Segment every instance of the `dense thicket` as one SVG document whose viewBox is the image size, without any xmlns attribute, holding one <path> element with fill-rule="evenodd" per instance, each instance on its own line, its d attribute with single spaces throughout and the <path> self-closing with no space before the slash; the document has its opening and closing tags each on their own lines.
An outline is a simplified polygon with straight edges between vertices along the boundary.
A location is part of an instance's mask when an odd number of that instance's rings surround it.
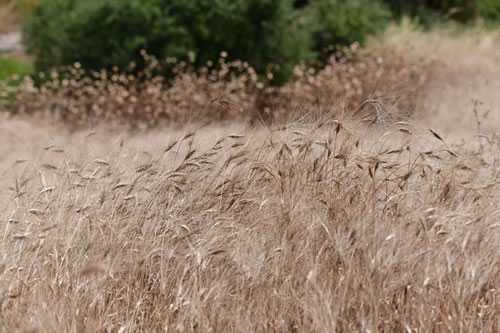
<svg viewBox="0 0 500 333">
<path fill-rule="evenodd" d="M 469 21 L 479 16 L 491 19 L 500 18 L 500 0 L 419 0 L 413 1 L 397 0 L 127 0 L 41 0 L 24 25 L 24 38 L 28 51 L 35 56 L 37 69 L 42 70 L 78 62 L 86 69 L 114 68 L 126 69 L 132 61 L 140 66 L 143 59 L 141 49 L 160 59 L 181 60 L 189 57 L 196 67 L 204 66 L 209 62 L 217 62 L 222 52 L 228 53 L 228 60 L 240 59 L 246 61 L 261 74 L 273 71 L 273 83 L 284 83 L 293 71 L 294 66 L 302 60 L 311 60 L 337 45 L 348 45 L 356 41 L 362 42 L 367 36 L 383 29 L 392 16 L 410 15 L 425 23 L 437 21 L 438 17 Z"/>
<path fill-rule="evenodd" d="M 36 56 L 38 69 L 43 70 L 56 66 L 69 64 L 78 61 L 86 68 L 94 69 L 117 67 L 125 69 L 132 60 L 140 64 L 142 49 L 161 59 L 170 58 L 183 59 L 190 53 L 195 57 L 195 64 L 201 66 L 218 59 L 222 51 L 228 52 L 230 58 L 247 60 L 255 69 L 264 72 L 269 63 L 276 63 L 280 65 L 275 74 L 278 81 L 288 75 L 299 60 L 311 58 L 308 35 L 295 18 L 293 3 L 289 0 L 167 0 L 133 0 L 129 1 L 113 0 L 92 1 L 42 0 L 24 26 L 25 41 L 29 51 Z"/>
<path fill-rule="evenodd" d="M 135 0 L 128 1 L 114 0 L 91 1 L 82 0 L 42 0 L 24 25 L 25 42 L 29 51 L 36 56 L 38 70 L 44 70 L 57 66 L 79 62 L 87 69 L 111 68 L 115 65 L 124 70 L 132 60 L 140 65 L 142 48 L 159 59 L 184 59 L 190 53 L 196 66 L 204 66 L 209 61 L 216 61 L 224 50 L 230 58 L 245 60 L 261 74 L 272 69 L 276 83 L 285 81 L 299 61 L 311 59 L 322 51 L 325 46 L 332 44 L 347 45 L 364 39 L 366 35 L 380 29 L 387 21 L 388 13 L 381 1 L 363 0 L 350 1 L 340 0 L 319 0 L 309 4 L 303 1 L 281 0 Z"/>
<path fill-rule="evenodd" d="M 317 0 L 311 2 L 306 10 L 308 11 L 307 16 L 312 20 L 308 25 L 312 33 L 313 45 L 315 52 L 323 52 L 333 44 L 342 45 L 348 45 L 356 41 L 363 42 L 368 35 L 375 33 L 383 29 L 389 20 L 391 16 L 390 12 L 383 2 L 379 0 Z"/>
</svg>

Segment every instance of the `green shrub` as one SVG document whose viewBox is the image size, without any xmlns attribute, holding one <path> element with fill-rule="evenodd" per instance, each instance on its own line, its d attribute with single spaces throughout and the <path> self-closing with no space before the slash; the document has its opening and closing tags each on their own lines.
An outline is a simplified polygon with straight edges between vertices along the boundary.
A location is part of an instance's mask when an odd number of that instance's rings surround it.
<svg viewBox="0 0 500 333">
<path fill-rule="evenodd" d="M 313 31 L 314 51 L 322 52 L 331 45 L 339 44 L 344 45 L 348 45 L 354 42 L 363 42 L 367 35 L 374 33 L 384 28 L 391 16 L 390 12 L 382 1 L 374 0 L 312 0 L 308 9 L 310 13 L 311 22 Z"/>
<path fill-rule="evenodd" d="M 421 22 L 425 24 L 429 24 L 436 21 L 437 18 L 442 19 L 452 19 L 463 22 L 467 22 L 477 17 L 478 11 L 478 3 L 484 0 L 417 0 L 413 1 L 403 0 L 383 0 L 388 4 L 391 9 L 397 16 L 408 15 L 418 19 Z M 497 3 L 499 0 L 490 0 Z"/>
<path fill-rule="evenodd" d="M 202 66 L 209 60 L 214 61 L 219 58 L 221 51 L 226 51 L 231 59 L 241 59 L 247 61 L 260 72 L 264 72 L 269 62 L 281 65 L 275 74 L 276 81 L 283 81 L 292 71 L 294 65 L 300 60 L 311 56 L 307 32 L 296 18 L 292 0 L 93 0 L 42 0 L 23 26 L 25 44 L 29 52 L 37 57 L 36 65 L 39 70 L 80 62 L 85 68 L 94 69 L 118 67 L 124 70 L 132 60 L 140 65 L 142 57 L 139 51 L 143 49 L 160 59 L 171 57 L 183 60 L 190 51 L 195 54 L 195 65 Z"/>
<path fill-rule="evenodd" d="M 479 15 L 489 21 L 500 21 L 500 0 L 478 0 L 477 5 Z"/>
</svg>

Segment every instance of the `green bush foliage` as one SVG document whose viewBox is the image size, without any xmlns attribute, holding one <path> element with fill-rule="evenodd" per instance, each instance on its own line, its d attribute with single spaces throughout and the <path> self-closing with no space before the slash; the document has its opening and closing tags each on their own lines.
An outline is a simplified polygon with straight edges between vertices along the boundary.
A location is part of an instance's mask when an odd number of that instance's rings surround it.
<svg viewBox="0 0 500 333">
<path fill-rule="evenodd" d="M 496 20 L 500 19 L 500 0 L 416 0 L 412 1 L 404 0 L 384 0 L 396 15 L 409 15 L 417 18 L 423 23 L 435 22 L 436 18 L 443 19 L 452 19 L 463 22 L 468 22 L 480 16 L 490 20 Z"/>
<path fill-rule="evenodd" d="M 482 17 L 489 21 L 500 21 L 500 0 L 478 0 L 477 4 L 477 8 L 480 15 Z"/>
<path fill-rule="evenodd" d="M 310 14 L 314 45 L 315 51 L 322 52 L 333 44 L 348 45 L 354 42 L 363 42 L 367 35 L 375 33 L 384 28 L 391 18 L 391 14 L 389 10 L 382 1 L 376 0 L 311 0 L 308 9 Z"/>
<path fill-rule="evenodd" d="M 281 65 L 274 72 L 276 81 L 283 81 L 292 71 L 298 60 L 311 58 L 308 32 L 296 18 L 296 11 L 291 0 L 94 0 L 41 0 L 39 5 L 25 23 L 23 30 L 28 51 L 37 57 L 37 69 L 44 70 L 57 66 L 80 62 L 85 68 L 94 69 L 118 67 L 124 70 L 132 60 L 140 65 L 142 57 L 139 51 L 143 49 L 160 59 L 171 58 L 184 59 L 189 52 L 195 55 L 194 65 L 203 66 L 209 60 L 216 61 L 225 50 L 231 59 L 241 59 L 247 61 L 260 72 L 265 72 L 269 63 L 275 63 Z"/>
<path fill-rule="evenodd" d="M 409 15 L 415 17 L 425 25 L 447 18 L 467 22 L 480 15 L 489 21 L 500 20 L 500 0 L 252 0 L 40 0 L 23 25 L 24 39 L 28 52 L 36 57 L 36 69 L 42 71 L 79 62 L 87 69 L 110 69 L 115 66 L 125 71 L 131 62 L 135 62 L 139 71 L 144 64 L 141 49 L 162 60 L 167 58 L 181 60 L 190 57 L 196 67 L 205 66 L 208 61 L 217 62 L 223 50 L 229 55 L 228 60 L 240 59 L 246 61 L 260 73 L 265 73 L 272 68 L 275 83 L 282 83 L 288 78 L 298 61 L 313 59 L 315 55 L 321 54 L 332 45 L 348 45 L 356 41 L 363 42 L 367 36 L 384 28 L 392 13 L 396 16 Z M 34 4 L 38 0 L 28 0 Z"/>
</svg>

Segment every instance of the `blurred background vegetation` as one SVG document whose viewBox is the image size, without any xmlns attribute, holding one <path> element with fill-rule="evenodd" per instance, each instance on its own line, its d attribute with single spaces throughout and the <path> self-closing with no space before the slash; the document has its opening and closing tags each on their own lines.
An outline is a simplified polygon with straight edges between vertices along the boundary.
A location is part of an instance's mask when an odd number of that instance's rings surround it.
<svg viewBox="0 0 500 333">
<path fill-rule="evenodd" d="M 38 5 L 39 0 L 0 0 L 0 33 L 11 31 L 16 29 L 21 21 L 25 19 L 28 14 Z"/>
<path fill-rule="evenodd" d="M 32 63 L 28 61 L 14 58 L 14 57 L 7 55 L 0 55 L 0 80 L 5 79 L 9 77 L 14 75 L 21 76 L 28 74 L 32 74 L 34 71 L 34 67 Z"/>
<path fill-rule="evenodd" d="M 0 33 L 22 30 L 25 51 L 29 57 L 19 61 L 16 57 L 0 55 L 0 77 L 12 74 L 25 74 L 33 71 L 33 67 L 25 59 L 33 61 L 35 71 L 45 71 L 78 62 L 86 69 L 118 68 L 126 71 L 132 61 L 140 68 L 143 63 L 142 49 L 157 58 L 181 61 L 189 58 L 197 68 L 218 60 L 222 52 L 227 52 L 229 60 L 239 59 L 246 61 L 261 74 L 272 72 L 273 82 L 279 84 L 285 82 L 291 74 L 295 65 L 302 61 L 322 60 L 327 53 L 336 51 L 355 42 L 363 43 L 367 36 L 381 32 L 391 22 L 408 16 L 417 24 L 427 28 L 435 23 L 454 22 L 461 24 L 475 24 L 480 21 L 490 24 L 500 21 L 500 0 L 128 0 L 0 0 Z"/>
</svg>

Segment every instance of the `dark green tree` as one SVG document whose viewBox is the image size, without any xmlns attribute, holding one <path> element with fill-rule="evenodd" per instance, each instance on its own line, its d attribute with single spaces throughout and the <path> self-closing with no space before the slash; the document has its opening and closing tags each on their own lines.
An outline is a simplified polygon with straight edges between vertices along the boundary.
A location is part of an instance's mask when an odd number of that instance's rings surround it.
<svg viewBox="0 0 500 333">
<path fill-rule="evenodd" d="M 275 81 L 282 82 L 289 76 L 298 60 L 311 58 L 309 34 L 297 17 L 298 12 L 294 9 L 292 0 L 81 0 L 41 0 L 39 5 L 28 19 L 23 28 L 24 40 L 29 52 L 35 56 L 37 68 L 43 70 L 79 61 L 85 68 L 95 69 L 117 67 L 125 69 L 132 60 L 139 64 L 142 58 L 139 52 L 143 49 L 158 58 L 174 57 L 180 60 L 186 57 L 189 51 L 196 55 L 195 65 L 202 66 L 209 60 L 216 61 L 222 51 L 226 51 L 231 59 L 246 60 L 260 72 L 265 72 L 269 63 L 279 64 L 275 71 Z"/>
<path fill-rule="evenodd" d="M 307 9 L 310 19 L 310 25 L 313 32 L 314 51 L 321 52 L 332 44 L 348 45 L 357 42 L 363 43 L 367 35 L 375 33 L 385 28 L 391 17 L 390 11 L 382 1 L 376 0 L 311 0 Z"/>
</svg>

